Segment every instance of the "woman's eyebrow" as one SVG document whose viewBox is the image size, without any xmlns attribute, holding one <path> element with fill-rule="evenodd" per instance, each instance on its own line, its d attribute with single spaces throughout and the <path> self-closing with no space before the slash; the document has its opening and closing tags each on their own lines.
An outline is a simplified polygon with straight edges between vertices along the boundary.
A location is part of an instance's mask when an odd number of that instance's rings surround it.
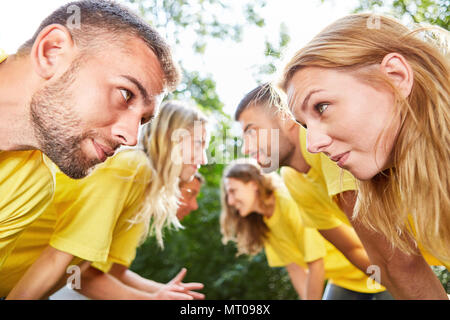
<svg viewBox="0 0 450 320">
<path fill-rule="evenodd" d="M 303 111 L 305 110 L 312 95 L 319 92 L 324 91 L 323 89 L 312 89 L 306 96 L 301 106 L 301 111 Z"/>
</svg>

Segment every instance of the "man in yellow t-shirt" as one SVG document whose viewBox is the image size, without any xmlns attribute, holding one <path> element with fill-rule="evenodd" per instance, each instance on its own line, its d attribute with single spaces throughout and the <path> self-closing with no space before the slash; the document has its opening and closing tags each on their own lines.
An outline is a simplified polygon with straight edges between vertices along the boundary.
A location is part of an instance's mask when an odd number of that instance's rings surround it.
<svg viewBox="0 0 450 320">
<path fill-rule="evenodd" d="M 356 196 L 356 182 L 350 174 L 340 168 L 323 154 L 310 154 L 306 148 L 305 130 L 288 116 L 284 116 L 282 111 L 287 109 L 284 97 L 269 84 L 264 84 L 249 92 L 242 100 L 235 114 L 235 119 L 241 123 L 244 133 L 244 152 L 258 159 L 260 163 L 273 170 L 283 165 L 282 173 L 287 186 L 299 205 L 305 207 L 304 221 L 305 225 L 317 228 L 321 235 L 345 255 L 347 259 L 364 272 L 369 273 L 384 284 L 393 295 L 402 299 L 435 296 L 433 292 L 441 295 L 442 286 L 428 264 L 443 264 L 424 252 L 416 255 L 408 255 L 391 246 L 388 240 L 377 233 L 362 226 L 355 220 L 351 220 Z M 411 278 L 424 285 L 422 293 L 412 289 Z M 274 135 L 266 133 L 270 130 L 275 130 L 277 136 L 274 143 L 266 137 Z M 367 252 L 377 264 L 373 265 L 368 261 Z M 362 247 L 360 238 L 364 240 L 364 247 Z"/>
<path fill-rule="evenodd" d="M 174 89 L 180 77 L 167 44 L 152 27 L 125 7 L 108 1 L 99 0 L 94 3 L 83 1 L 65 4 L 49 15 L 35 32 L 33 37 L 24 43 L 15 54 L 7 56 L 4 51 L 0 50 L 0 108 L 2 112 L 0 119 L 0 150 L 2 154 L 0 178 L 2 199 L 0 205 L 0 265 L 14 246 L 15 239 L 45 208 L 45 202 L 51 199 L 52 177 L 47 173 L 48 169 L 40 166 L 43 162 L 41 153 L 33 150 L 39 150 L 49 158 L 67 175 L 73 178 L 81 178 L 87 175 L 93 166 L 104 161 L 121 145 L 136 145 L 139 125 L 146 122 L 156 113 L 162 93 Z M 72 10 L 67 9 L 75 4 L 83 18 L 80 30 L 72 28 Z M 14 184 L 28 179 L 33 182 L 39 180 L 40 191 L 37 186 L 27 190 L 23 186 L 20 190 Z M 20 172 L 15 164 L 26 158 L 35 162 Z M 123 51 L 123 42 L 128 43 L 136 49 L 132 53 Z M 15 160 L 12 151 L 32 150 L 27 154 L 23 153 Z M 11 193 L 14 188 L 21 193 Z M 7 167 L 14 171 L 7 172 Z"/>
<path fill-rule="evenodd" d="M 82 261 L 92 262 L 95 267 L 106 272 L 114 265 L 116 270 L 129 267 L 135 256 L 136 249 L 143 234 L 144 228 L 143 222 L 134 224 L 130 222 L 141 207 L 145 197 L 145 191 L 150 179 L 151 173 L 147 157 L 141 150 L 126 150 L 120 152 L 100 166 L 88 177 L 80 180 L 71 179 L 58 171 L 56 175 L 57 188 L 54 199 L 49 207 L 19 238 L 14 250 L 5 262 L 4 267 L 0 275 L 0 297 L 10 294 L 7 298 L 14 298 L 17 293 L 23 298 L 39 298 L 51 293 L 52 286 L 64 275 L 69 276 L 73 269 L 67 266 L 79 264 L 83 272 L 90 269 L 87 263 L 80 264 Z M 168 285 L 153 283 L 153 293 L 136 290 L 129 286 L 129 298 L 144 298 L 148 299 L 178 297 L 186 299 L 190 296 L 181 293 L 184 284 L 181 281 L 186 271 L 184 270 Z M 96 288 L 102 289 L 101 285 Z"/>
</svg>

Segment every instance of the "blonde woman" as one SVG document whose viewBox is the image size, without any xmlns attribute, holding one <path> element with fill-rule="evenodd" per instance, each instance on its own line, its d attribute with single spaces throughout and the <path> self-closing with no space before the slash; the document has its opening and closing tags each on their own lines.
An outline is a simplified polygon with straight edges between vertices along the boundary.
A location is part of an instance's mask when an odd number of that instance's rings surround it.
<svg viewBox="0 0 450 320">
<path fill-rule="evenodd" d="M 167 226 L 180 226 L 176 216 L 180 193 L 178 186 L 180 181 L 191 181 L 200 165 L 206 163 L 206 119 L 198 110 L 177 102 L 167 102 L 161 109 L 156 118 L 144 131 L 144 151 L 137 149 L 123 150 L 101 165 L 87 179 L 73 180 L 61 173 L 57 175 L 57 187 L 51 208 L 26 231 L 0 272 L 0 295 L 13 299 L 35 299 L 49 296 L 54 286 L 61 286 L 67 271 L 70 263 L 82 266 L 81 280 L 75 289 L 92 299 L 203 299 L 203 295 L 192 290 L 202 289 L 203 285 L 198 283 L 181 283 L 187 271 L 183 269 L 169 284 L 161 284 L 142 277 L 128 269 L 134 259 L 137 247 L 150 231 L 162 246 L 162 229 Z"/>
<path fill-rule="evenodd" d="M 292 58 L 285 68 L 280 86 L 287 94 L 289 108 L 298 122 L 306 128 L 308 151 L 314 153 L 323 152 L 341 167 L 348 170 L 359 180 L 357 205 L 354 211 L 351 203 L 356 199 L 344 199 L 348 205 L 347 216 L 354 218 L 354 225 L 373 263 L 379 266 L 382 272 L 381 282 L 398 298 L 447 298 L 442 287 L 417 249 L 423 248 L 448 267 L 450 266 L 450 152 L 449 66 L 448 48 L 439 49 L 437 39 L 447 39 L 444 44 L 448 46 L 448 32 L 443 29 L 433 33 L 429 30 L 411 30 L 392 18 L 362 14 L 341 18 L 326 28 Z"/>
<path fill-rule="evenodd" d="M 352 300 L 391 299 L 390 295 L 385 291 L 358 291 L 367 285 L 367 276 L 350 263 L 339 251 L 322 237 L 316 229 L 304 227 L 301 217 L 300 209 L 282 183 L 280 177 L 276 173 L 264 174 L 256 161 L 240 159 L 229 165 L 224 172 L 222 183 L 222 199 L 221 228 L 224 243 L 231 240 L 236 242 L 239 254 L 255 255 L 264 248 L 270 267 L 286 267 L 294 287 L 300 297 L 306 300 L 321 299 L 323 292 L 324 279 L 329 279 L 323 298 L 331 300 L 339 299 Z"/>
</svg>

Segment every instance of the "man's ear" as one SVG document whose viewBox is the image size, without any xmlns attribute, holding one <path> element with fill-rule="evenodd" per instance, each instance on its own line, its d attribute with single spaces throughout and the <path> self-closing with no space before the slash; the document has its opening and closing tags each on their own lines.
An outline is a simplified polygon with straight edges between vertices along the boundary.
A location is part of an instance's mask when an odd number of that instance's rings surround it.
<svg viewBox="0 0 450 320">
<path fill-rule="evenodd" d="M 59 24 L 53 24 L 44 28 L 38 35 L 32 47 L 30 54 L 33 65 L 39 76 L 47 80 L 54 76 L 58 69 L 63 66 L 64 70 L 68 68 L 73 58 L 75 46 L 71 35 L 67 28 Z"/>
<path fill-rule="evenodd" d="M 380 66 L 380 70 L 385 73 L 397 88 L 404 98 L 408 97 L 412 89 L 414 76 L 412 69 L 409 64 L 406 60 L 401 54 L 395 53 L 388 53 L 383 59 Z"/>
</svg>

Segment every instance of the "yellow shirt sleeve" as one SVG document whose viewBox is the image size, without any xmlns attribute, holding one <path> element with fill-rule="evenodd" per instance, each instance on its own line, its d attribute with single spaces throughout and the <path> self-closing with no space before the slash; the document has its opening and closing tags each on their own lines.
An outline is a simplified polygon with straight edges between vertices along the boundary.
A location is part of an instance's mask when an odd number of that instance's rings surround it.
<svg viewBox="0 0 450 320">
<path fill-rule="evenodd" d="M 39 151 L 0 151 L 0 263 L 0 268 L 14 248 L 18 238 L 25 229 L 33 223 L 45 210 L 51 202 L 54 192 L 55 185 L 53 167 L 48 167 L 43 154 Z"/>
<path fill-rule="evenodd" d="M 129 220 L 137 211 L 140 207 L 135 207 L 122 214 L 121 215 L 114 231 L 113 237 L 108 256 L 107 261 L 105 262 L 96 261 L 92 263 L 92 266 L 106 273 L 109 271 L 113 263 L 117 263 L 127 267 L 129 267 L 133 261 L 136 255 L 136 250 L 145 230 L 143 223 L 130 224 Z"/>
<path fill-rule="evenodd" d="M 269 233 L 264 245 L 269 266 L 274 267 L 286 266 L 291 263 L 296 263 L 297 265 L 306 267 L 307 263 L 324 257 L 326 252 L 323 240 L 317 230 L 306 228 L 303 225 L 299 209 L 286 190 L 277 190 L 276 195 L 276 206 L 273 214 L 269 219 L 265 218 L 264 220 L 269 229 Z"/>
<path fill-rule="evenodd" d="M 106 261 L 114 241 L 115 232 L 118 222 L 125 222 L 120 219 L 121 215 L 129 217 L 134 214 L 142 200 L 142 195 L 149 180 L 150 169 L 147 158 L 143 152 L 136 150 L 125 150 L 117 154 L 98 167 L 88 177 L 78 180 L 71 179 L 61 174 L 57 174 L 57 191 L 55 197 L 55 202 L 59 216 L 49 245 L 55 248 L 72 254 L 88 261 Z"/>
</svg>

